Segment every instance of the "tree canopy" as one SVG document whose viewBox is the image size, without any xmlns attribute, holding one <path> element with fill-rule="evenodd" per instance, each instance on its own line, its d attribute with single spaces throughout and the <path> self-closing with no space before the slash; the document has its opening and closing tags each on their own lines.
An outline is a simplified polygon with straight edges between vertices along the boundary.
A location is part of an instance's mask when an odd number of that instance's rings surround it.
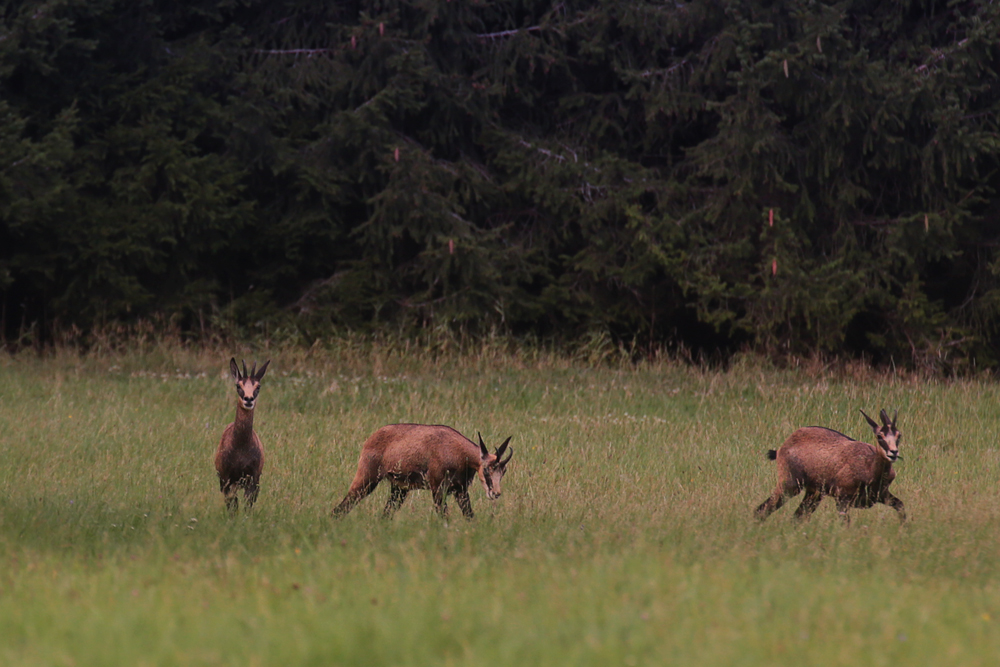
<svg viewBox="0 0 1000 667">
<path fill-rule="evenodd" d="M 710 351 L 746 344 L 780 352 L 868 356 L 942 369 L 1000 363 L 1000 198 L 1000 86 L 1000 5 L 994 2 L 713 0 L 669 1 L 396 0 L 343 2 L 308 0 L 53 0 L 0 3 L 0 282 L 4 336 L 11 339 L 35 324 L 37 335 L 159 315 L 171 317 L 185 330 L 251 328 L 268 321 L 313 339 L 343 326 L 358 329 L 448 327 L 568 340 L 595 329 L 643 345 L 680 345 Z"/>
</svg>

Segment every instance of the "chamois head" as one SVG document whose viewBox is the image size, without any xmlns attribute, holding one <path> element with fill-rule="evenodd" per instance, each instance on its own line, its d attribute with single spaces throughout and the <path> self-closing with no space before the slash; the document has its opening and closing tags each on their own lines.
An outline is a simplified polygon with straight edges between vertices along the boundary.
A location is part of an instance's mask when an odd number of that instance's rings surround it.
<svg viewBox="0 0 1000 667">
<path fill-rule="evenodd" d="M 243 360 L 242 374 L 234 358 L 231 358 L 230 367 L 231 373 L 235 382 L 238 399 L 238 406 L 245 410 L 250 411 L 254 409 L 256 399 L 260 390 L 260 382 L 264 375 L 269 364 L 269 359 L 257 372 L 256 361 L 248 375 L 245 362 Z"/>
<path fill-rule="evenodd" d="M 873 430 L 878 444 L 884 452 L 890 462 L 896 461 L 899 457 L 899 445 L 903 436 L 898 430 L 895 423 L 898 415 L 898 410 L 894 411 L 894 415 L 891 421 L 883 408 L 880 413 L 880 418 L 882 422 L 882 426 L 880 426 L 866 414 L 862 410 L 861 412 Z"/>
<path fill-rule="evenodd" d="M 491 454 L 483 441 L 481 434 L 477 434 L 479 438 L 479 443 L 481 455 L 481 462 L 479 474 L 488 498 L 493 500 L 501 496 L 501 480 L 506 471 L 506 467 L 512 456 L 513 452 L 512 447 L 504 460 L 503 457 L 512 436 L 507 438 L 497 449 L 495 453 Z"/>
</svg>

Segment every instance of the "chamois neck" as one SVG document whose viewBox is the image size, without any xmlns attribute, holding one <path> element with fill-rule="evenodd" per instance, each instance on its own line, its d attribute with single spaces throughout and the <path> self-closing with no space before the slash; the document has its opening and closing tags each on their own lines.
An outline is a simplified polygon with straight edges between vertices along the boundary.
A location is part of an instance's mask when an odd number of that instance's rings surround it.
<svg viewBox="0 0 1000 667">
<path fill-rule="evenodd" d="M 236 417 L 234 421 L 233 436 L 235 442 L 250 442 L 253 429 L 253 410 L 246 410 L 238 406 L 236 407 Z"/>
</svg>

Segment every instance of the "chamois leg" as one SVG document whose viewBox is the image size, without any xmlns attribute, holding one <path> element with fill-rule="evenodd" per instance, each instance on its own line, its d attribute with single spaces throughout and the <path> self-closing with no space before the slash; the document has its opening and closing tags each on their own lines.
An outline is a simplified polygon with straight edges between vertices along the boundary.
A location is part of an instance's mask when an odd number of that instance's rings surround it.
<svg viewBox="0 0 1000 667">
<path fill-rule="evenodd" d="M 899 520 L 901 524 L 906 523 L 906 515 L 903 502 L 897 497 L 885 490 L 884 496 L 881 501 L 890 507 L 897 511 Z"/>
<path fill-rule="evenodd" d="M 335 518 L 346 514 L 361 500 L 371 493 L 381 480 L 376 473 L 370 475 L 368 470 L 359 466 L 359 469 L 347 493 L 341 503 L 336 506 L 332 513 Z"/>
<path fill-rule="evenodd" d="M 238 496 L 237 498 L 238 487 L 230 481 L 220 478 L 220 489 L 224 496 L 227 510 L 231 513 L 235 513 L 238 509 Z"/>
<path fill-rule="evenodd" d="M 257 498 L 259 490 L 259 480 L 252 477 L 248 477 L 243 479 L 244 493 L 244 498 L 247 510 L 251 510 Z"/>
<path fill-rule="evenodd" d="M 454 494 L 455 498 L 464 516 L 469 519 L 474 518 L 474 513 L 471 506 L 470 496 L 467 488 L 463 489 L 455 489 Z"/>
<path fill-rule="evenodd" d="M 402 488 L 392 485 L 390 489 L 390 494 L 384 509 L 383 514 L 384 518 L 391 518 L 403 503 L 407 497 L 408 489 Z"/>
<path fill-rule="evenodd" d="M 447 490 L 447 486 L 443 484 L 439 484 L 437 487 L 431 487 L 431 489 L 434 505 L 437 512 L 442 518 L 447 518 L 447 507 L 446 502 Z"/>
<path fill-rule="evenodd" d="M 807 489 L 802 502 L 796 510 L 794 514 L 794 518 L 801 520 L 807 519 L 816 509 L 822 498 L 822 494 L 817 490 L 811 489 Z"/>
<path fill-rule="evenodd" d="M 854 498 L 846 495 L 837 496 L 836 504 L 837 502 L 837 510 L 846 527 L 850 527 L 850 517 L 848 513 L 849 508 L 854 504 Z"/>
<path fill-rule="evenodd" d="M 785 496 L 783 489 L 779 486 L 766 501 L 759 505 L 755 511 L 755 515 L 758 520 L 762 521 L 784 504 Z"/>
</svg>

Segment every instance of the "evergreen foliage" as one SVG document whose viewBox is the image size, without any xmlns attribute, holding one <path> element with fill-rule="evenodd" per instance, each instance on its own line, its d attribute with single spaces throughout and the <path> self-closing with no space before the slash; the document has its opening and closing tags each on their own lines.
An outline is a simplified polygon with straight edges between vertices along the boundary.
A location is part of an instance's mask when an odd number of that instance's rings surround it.
<svg viewBox="0 0 1000 667">
<path fill-rule="evenodd" d="M 38 322 L 42 332 L 160 314 L 176 318 L 183 328 L 283 326 L 312 338 L 338 327 L 453 327 L 473 333 L 496 329 L 567 340 L 595 330 L 644 345 L 677 344 L 710 351 L 747 343 L 775 352 L 861 354 L 943 370 L 1000 362 L 1000 274 L 998 205 L 1000 6 L 987 0 L 948 3 L 695 0 L 686 3 L 411 0 L 330 3 L 313 0 L 202 0 L 194 3 L 54 0 L 0 5 L 0 290 L 7 338 Z"/>
</svg>

